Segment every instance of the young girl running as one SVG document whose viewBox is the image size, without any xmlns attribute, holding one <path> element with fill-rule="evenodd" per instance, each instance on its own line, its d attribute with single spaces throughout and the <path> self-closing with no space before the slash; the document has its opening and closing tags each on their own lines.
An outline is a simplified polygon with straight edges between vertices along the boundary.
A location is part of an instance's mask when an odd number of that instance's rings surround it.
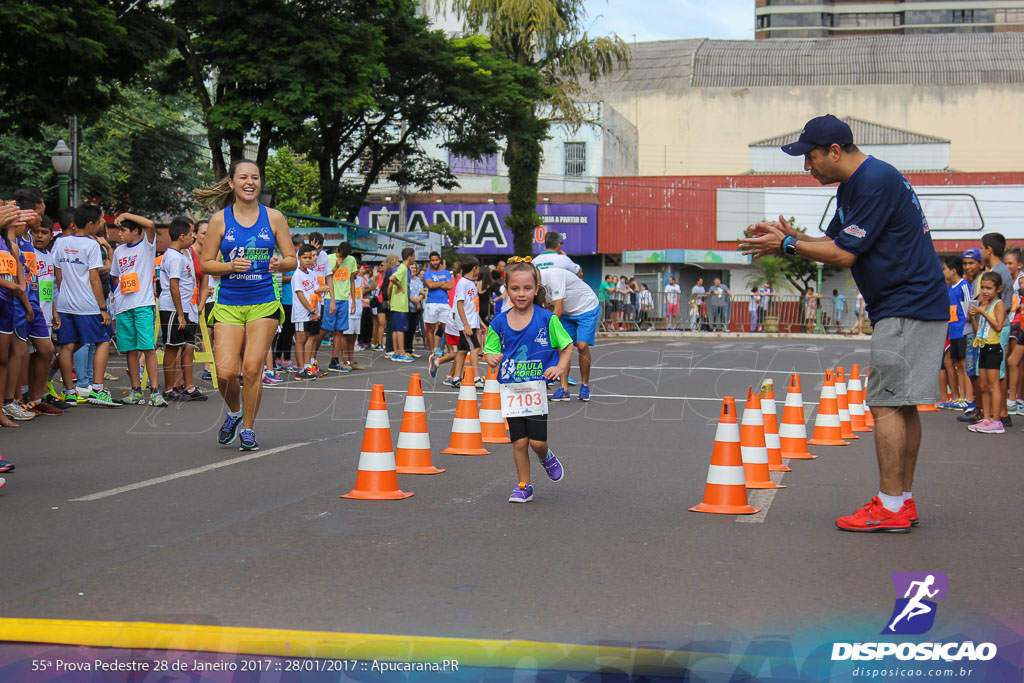
<svg viewBox="0 0 1024 683">
<path fill-rule="evenodd" d="M 1006 309 L 1001 297 L 1002 279 L 998 273 L 989 272 L 982 274 L 981 279 L 977 306 L 972 305 L 968 308 L 976 334 L 973 344 L 980 349 L 978 365 L 980 387 L 984 419 L 980 422 L 967 426 L 970 431 L 985 433 L 1004 433 L 1005 429 L 999 417 L 1001 406 L 1006 397 L 1000 395 L 1000 368 L 1003 356 L 1000 340 L 1000 334 L 1006 318 Z"/>
<path fill-rule="evenodd" d="M 540 271 L 529 262 L 530 258 L 512 257 L 505 271 L 506 287 L 512 308 L 497 315 L 490 326 L 484 349 L 486 361 L 491 368 L 499 368 L 498 379 L 500 385 L 530 383 L 535 389 L 529 396 L 536 396 L 542 408 L 536 405 L 517 416 L 507 416 L 519 483 L 510 496 L 508 502 L 525 503 L 533 499 L 533 489 L 531 483 L 529 449 L 534 451 L 550 479 L 556 482 L 563 478 L 563 467 L 548 446 L 545 380 L 553 380 L 569 370 L 573 343 L 557 316 L 542 307 L 547 301 L 541 282 Z M 520 405 L 507 386 L 502 387 L 503 412 L 508 412 L 506 403 Z M 524 400 L 524 404 L 530 404 L 533 400 Z"/>
<path fill-rule="evenodd" d="M 232 162 L 227 177 L 212 187 L 194 192 L 196 198 L 209 204 L 220 203 L 224 208 L 211 217 L 202 254 L 202 271 L 208 275 L 221 276 L 211 317 L 215 325 L 214 348 L 219 389 L 227 407 L 225 419 L 218 436 L 219 444 L 228 445 L 240 437 L 240 450 L 257 450 L 258 446 L 253 428 L 262 393 L 261 376 L 266 355 L 278 326 L 283 321 L 283 309 L 275 292 L 273 272 L 295 270 L 296 261 L 286 219 L 281 212 L 258 203 L 262 182 L 261 170 L 253 161 L 240 160 Z M 240 369 L 244 380 L 244 389 L 239 385 L 238 376 Z M 275 245 L 280 251 L 281 257 L 274 256 Z"/>
</svg>

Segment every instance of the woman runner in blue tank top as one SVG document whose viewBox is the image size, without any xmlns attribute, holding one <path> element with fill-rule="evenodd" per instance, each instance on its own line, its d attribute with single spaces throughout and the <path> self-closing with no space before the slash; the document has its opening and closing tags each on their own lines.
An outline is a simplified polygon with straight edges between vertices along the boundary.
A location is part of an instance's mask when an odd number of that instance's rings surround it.
<svg viewBox="0 0 1024 683">
<path fill-rule="evenodd" d="M 216 301 L 210 317 L 215 325 L 214 353 L 219 389 L 226 405 L 226 416 L 218 437 L 219 444 L 228 445 L 240 437 L 240 450 L 258 450 L 253 428 L 262 390 L 261 376 L 265 358 L 282 317 L 282 307 L 274 287 L 273 272 L 295 270 L 296 261 L 286 219 L 281 212 L 258 203 L 263 175 L 255 162 L 240 160 L 231 164 L 227 178 L 211 188 L 194 192 L 197 198 L 208 203 L 220 202 L 224 208 L 211 217 L 201 256 L 202 273 L 220 277 Z M 244 378 L 244 387 L 240 386 L 237 378 L 240 371 Z M 281 252 L 280 257 L 274 255 L 275 247 Z"/>
</svg>

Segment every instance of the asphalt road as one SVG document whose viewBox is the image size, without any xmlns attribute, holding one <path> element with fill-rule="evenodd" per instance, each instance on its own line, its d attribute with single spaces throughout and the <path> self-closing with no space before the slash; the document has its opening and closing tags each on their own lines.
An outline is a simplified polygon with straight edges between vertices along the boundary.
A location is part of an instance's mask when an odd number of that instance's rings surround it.
<svg viewBox="0 0 1024 683">
<path fill-rule="evenodd" d="M 0 434 L 0 452 L 18 464 L 1 493 L 0 616 L 153 621 L 359 632 L 531 639 L 568 642 L 678 643 L 742 631 L 751 635 L 809 629 L 841 619 L 881 626 L 893 607 L 889 572 L 935 570 L 948 572 L 953 588 L 939 618 L 952 623 L 979 615 L 1020 624 L 1024 558 L 1015 508 L 1020 500 L 1020 465 L 1024 436 L 1018 428 L 1003 436 L 970 435 L 949 413 L 923 414 L 924 439 L 915 491 L 922 524 L 910 534 L 860 535 L 837 532 L 832 520 L 862 504 L 878 490 L 870 436 L 844 448 L 812 448 L 819 460 L 795 462 L 760 520 L 687 512 L 702 496 L 722 395 L 745 397 L 746 387 L 773 376 L 781 396 L 789 371 L 802 373 L 805 402 L 816 402 L 824 367 L 868 361 L 867 343 L 843 340 L 661 339 L 606 342 L 594 349 L 593 401 L 552 404 L 551 443 L 565 465 L 566 478 L 553 485 L 535 468 L 536 500 L 525 506 L 505 502 L 516 478 L 509 446 L 493 446 L 490 457 L 443 456 L 457 393 L 427 377 L 424 360 L 405 366 L 365 355 L 366 372 L 267 389 L 256 430 L 263 449 L 244 460 L 235 448 L 217 446 L 220 401 L 174 405 L 166 409 L 76 407 L 63 417 L 44 417 Z M 385 384 L 395 438 L 409 373 L 423 373 L 435 465 L 448 469 L 442 476 L 401 476 L 409 500 L 372 502 L 339 499 L 354 483 L 370 384 Z"/>
</svg>

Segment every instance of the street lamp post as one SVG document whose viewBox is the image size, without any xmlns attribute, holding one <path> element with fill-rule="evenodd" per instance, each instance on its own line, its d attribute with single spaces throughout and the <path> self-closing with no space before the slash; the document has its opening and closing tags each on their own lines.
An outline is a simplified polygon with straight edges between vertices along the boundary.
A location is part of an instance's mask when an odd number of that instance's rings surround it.
<svg viewBox="0 0 1024 683">
<path fill-rule="evenodd" d="M 58 176 L 59 194 L 59 208 L 66 208 L 69 204 L 68 198 L 69 188 L 69 175 L 72 164 L 72 152 L 63 139 L 59 139 L 58 142 L 51 152 L 51 161 L 54 169 Z"/>
</svg>

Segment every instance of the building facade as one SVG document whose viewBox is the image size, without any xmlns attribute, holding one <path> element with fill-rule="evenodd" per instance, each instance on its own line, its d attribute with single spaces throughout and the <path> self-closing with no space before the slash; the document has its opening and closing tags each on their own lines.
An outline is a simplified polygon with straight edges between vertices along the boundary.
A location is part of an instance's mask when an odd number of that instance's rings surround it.
<svg viewBox="0 0 1024 683">
<path fill-rule="evenodd" d="M 840 41 L 828 39 L 788 39 L 737 41 L 697 39 L 639 43 L 634 46 L 631 68 L 620 70 L 591 88 L 594 97 L 605 101 L 637 127 L 639 134 L 639 175 L 672 175 L 739 174 L 752 172 L 750 144 L 795 130 L 814 116 L 831 113 L 926 136 L 948 144 L 948 168 L 963 172 L 1024 171 L 1024 130 L 1018 113 L 1024 110 L 1024 33 L 986 33 L 856 37 Z"/>
<path fill-rule="evenodd" d="M 1007 31 L 1024 31 L 1024 0 L 873 0 L 755 0 L 755 38 L 837 38 L 865 35 L 906 35 L 940 33 L 987 33 Z"/>
</svg>

